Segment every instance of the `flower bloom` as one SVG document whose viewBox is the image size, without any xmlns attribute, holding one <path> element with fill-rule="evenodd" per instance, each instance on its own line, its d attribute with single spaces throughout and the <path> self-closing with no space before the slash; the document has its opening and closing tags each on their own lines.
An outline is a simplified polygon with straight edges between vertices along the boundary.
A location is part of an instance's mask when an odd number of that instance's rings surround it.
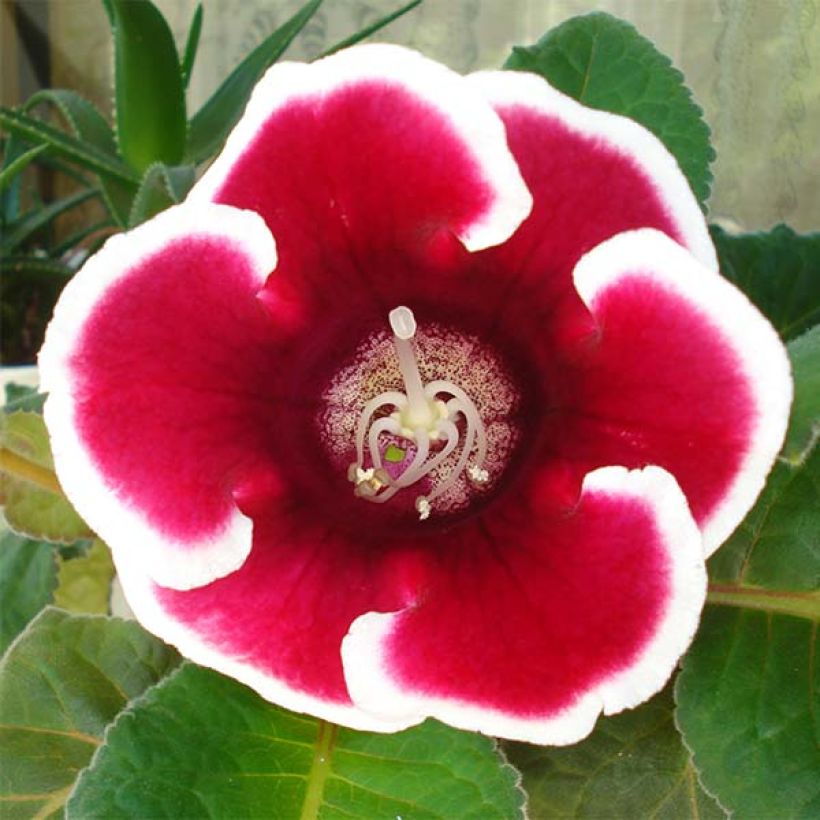
<svg viewBox="0 0 820 820">
<path fill-rule="evenodd" d="M 598 716 L 639 704 L 662 687 L 694 635 L 705 596 L 705 560 L 751 508 L 782 441 L 791 395 L 788 360 L 775 332 L 743 296 L 721 277 L 702 214 L 673 158 L 651 134 L 630 120 L 581 107 L 532 74 L 493 71 L 462 77 L 404 48 L 361 46 L 309 65 L 280 63 L 265 75 L 222 153 L 182 204 L 106 244 L 65 289 L 39 360 L 59 480 L 77 509 L 111 546 L 128 602 L 144 625 L 196 661 L 234 676 L 274 702 L 356 728 L 390 732 L 433 716 L 452 725 L 540 743 L 570 743 L 588 734 Z"/>
</svg>

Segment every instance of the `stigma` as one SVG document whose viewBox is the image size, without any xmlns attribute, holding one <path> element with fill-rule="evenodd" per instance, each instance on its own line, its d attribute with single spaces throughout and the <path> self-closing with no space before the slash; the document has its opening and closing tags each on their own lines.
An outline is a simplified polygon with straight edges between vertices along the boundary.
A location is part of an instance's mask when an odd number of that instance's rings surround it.
<svg viewBox="0 0 820 820">
<path fill-rule="evenodd" d="M 408 307 L 400 306 L 390 311 L 388 318 L 393 335 L 393 349 L 403 383 L 403 390 L 391 390 L 380 393 L 365 403 L 357 422 L 355 433 L 356 461 L 349 466 L 348 477 L 358 498 L 374 503 L 385 503 L 401 491 L 416 485 L 434 472 L 450 468 L 443 480 L 437 481 L 429 492 L 416 496 L 415 507 L 421 521 L 428 519 L 435 508 L 433 503 L 465 475 L 473 485 L 484 485 L 490 477 L 483 465 L 487 456 L 487 434 L 475 403 L 461 386 L 443 378 L 424 383 L 419 369 L 414 341 L 417 326 L 414 314 Z"/>
</svg>

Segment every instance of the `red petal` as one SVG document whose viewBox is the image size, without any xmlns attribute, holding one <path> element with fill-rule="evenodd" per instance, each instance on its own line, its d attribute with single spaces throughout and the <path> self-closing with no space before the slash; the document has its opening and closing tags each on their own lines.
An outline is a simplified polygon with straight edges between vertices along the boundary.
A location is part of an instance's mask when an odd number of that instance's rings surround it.
<svg viewBox="0 0 820 820">
<path fill-rule="evenodd" d="M 231 493 L 241 468 L 263 451 L 276 414 L 276 397 L 266 390 L 266 377 L 274 368 L 274 357 L 266 342 L 269 321 L 255 296 L 276 261 L 274 243 L 258 216 L 221 206 L 176 207 L 133 231 L 110 239 L 71 281 L 60 301 L 40 356 L 42 385 L 50 394 L 45 409 L 59 480 L 72 502 L 97 533 L 117 550 L 133 551 L 149 573 L 164 584 L 186 589 L 235 570 L 250 551 L 251 522 L 237 510 Z"/>
<path fill-rule="evenodd" d="M 705 269 L 675 243 L 658 232 L 646 230 L 625 234 L 602 244 L 580 261 L 574 276 L 579 291 L 598 324 L 597 338 L 584 357 L 557 370 L 564 396 L 549 415 L 548 448 L 583 472 L 598 466 L 615 463 L 633 467 L 656 463 L 676 476 L 703 531 L 707 552 L 713 552 L 741 521 L 759 493 L 785 434 L 792 393 L 789 364 L 783 345 L 769 324 L 737 288 Z"/>
<path fill-rule="evenodd" d="M 355 703 L 381 717 L 409 720 L 433 716 L 453 725 L 494 735 L 551 744 L 572 743 L 589 733 L 599 712 L 612 713 L 643 701 L 664 685 L 695 631 L 704 597 L 706 577 L 699 534 L 680 491 L 671 476 L 656 468 L 630 474 L 620 468 L 606 468 L 588 476 L 581 500 L 571 515 L 560 517 L 539 511 L 530 498 L 508 499 L 506 508 L 498 506 L 496 518 L 472 530 L 471 537 L 455 537 L 438 552 L 438 569 L 415 605 L 397 613 L 371 612 L 354 622 L 342 650 L 346 678 Z"/>
<path fill-rule="evenodd" d="M 429 245 L 434 256 L 441 252 L 439 237 L 453 233 L 471 250 L 505 241 L 529 211 L 532 201 L 507 147 L 503 125 L 490 106 L 455 73 L 413 52 L 396 46 L 372 45 L 351 49 L 309 65 L 281 64 L 272 68 L 257 87 L 245 114 L 229 139 L 225 150 L 191 193 L 190 201 L 209 199 L 260 212 L 276 238 L 280 259 L 280 275 L 273 283 L 295 291 L 271 299 L 274 309 L 283 301 L 292 307 L 302 300 L 322 303 L 326 313 L 336 310 L 339 299 L 372 305 L 380 293 L 380 281 L 394 278 L 393 264 L 383 254 L 415 253 Z M 382 317 L 396 303 L 378 306 Z M 288 309 L 286 318 L 292 322 L 299 312 Z"/>
</svg>

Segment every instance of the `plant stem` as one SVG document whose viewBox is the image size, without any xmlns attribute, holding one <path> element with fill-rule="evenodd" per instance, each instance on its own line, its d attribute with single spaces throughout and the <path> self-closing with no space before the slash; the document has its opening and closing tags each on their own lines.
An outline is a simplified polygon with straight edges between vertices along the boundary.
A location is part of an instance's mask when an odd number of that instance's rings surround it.
<svg viewBox="0 0 820 820">
<path fill-rule="evenodd" d="M 820 620 L 820 592 L 778 590 L 726 584 L 709 584 L 706 603 L 755 609 L 806 618 L 812 620 Z"/>
</svg>

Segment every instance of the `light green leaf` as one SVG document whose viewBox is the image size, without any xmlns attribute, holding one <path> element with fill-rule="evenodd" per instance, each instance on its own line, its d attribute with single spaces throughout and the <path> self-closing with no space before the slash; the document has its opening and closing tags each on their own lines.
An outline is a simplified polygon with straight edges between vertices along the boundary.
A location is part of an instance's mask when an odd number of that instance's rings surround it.
<svg viewBox="0 0 820 820">
<path fill-rule="evenodd" d="M 141 174 L 155 162 L 175 165 L 181 162 L 186 140 L 186 116 L 184 90 L 179 61 L 173 36 L 162 14 L 149 0 L 112 0 L 115 53 L 115 83 L 116 135 L 120 153 L 133 169 Z"/>
<path fill-rule="evenodd" d="M 674 725 L 671 691 L 665 691 L 636 709 L 599 720 L 592 735 L 575 745 L 568 747 L 541 747 L 518 743 L 506 743 L 504 749 L 510 762 L 522 772 L 524 787 L 529 797 L 529 815 L 540 820 L 555 818 L 665 818 L 670 820 L 723 818 L 725 814 L 714 800 L 699 786 L 689 755 Z"/>
<path fill-rule="evenodd" d="M 5 190 L 27 166 L 48 149 L 47 145 L 41 144 L 21 154 L 17 157 L 0 171 L 0 191 Z"/>
<path fill-rule="evenodd" d="M 20 411 L 0 416 L 0 441 L 2 445 L 0 465 L 2 484 L 2 499 L 5 506 L 5 516 L 10 526 L 17 531 L 35 538 L 66 544 L 91 535 L 90 529 L 75 511 L 61 491 L 55 475 L 48 436 L 42 416 L 32 412 Z"/>
<path fill-rule="evenodd" d="M 324 57 L 346 48 L 350 47 L 360 42 L 393 22 L 421 4 L 422 0 L 412 0 L 412 1 L 385 16 L 332 46 L 321 54 L 320 57 Z"/>
<path fill-rule="evenodd" d="M 701 204 L 706 205 L 713 176 L 709 167 L 715 155 L 709 141 L 710 133 L 680 71 L 629 23 L 602 12 L 572 18 L 551 30 L 533 46 L 514 48 L 504 68 L 534 72 L 546 78 L 553 86 L 588 106 L 627 116 L 643 125 L 655 134 L 675 157 Z"/>
<path fill-rule="evenodd" d="M 68 818 L 201 817 L 274 817 L 279 820 L 324 818 L 471 818 L 478 820 L 521 817 L 523 794 L 516 786 L 517 773 L 501 762 L 490 738 L 460 732 L 431 721 L 402 733 L 387 735 L 354 732 L 274 707 L 243 686 L 212 671 L 187 664 L 121 715 L 106 736 L 106 743 L 79 780 L 68 806 Z"/>
<path fill-rule="evenodd" d="M 105 728 L 129 702 L 167 674 L 179 661 L 178 655 L 132 622 L 97 616 L 74 616 L 49 607 L 27 626 L 0 663 L 0 805 L 3 816 L 26 817 L 59 815 L 79 771 L 86 766 L 101 743 Z"/>
<path fill-rule="evenodd" d="M 101 540 L 95 538 L 86 554 L 79 557 L 69 559 L 61 558 L 58 571 L 58 584 L 54 593 L 54 604 L 67 611 L 79 613 L 108 614 L 114 568 L 109 549 Z"/>
<path fill-rule="evenodd" d="M 190 121 L 187 146 L 185 154 L 187 163 L 198 164 L 212 157 L 221 147 L 230 131 L 239 119 L 254 86 L 266 69 L 280 57 L 320 6 L 323 0 L 311 0 L 282 26 L 271 34 L 240 63 Z"/>
<path fill-rule="evenodd" d="M 189 29 L 185 47 L 180 65 L 180 71 L 185 90 L 188 87 L 199 43 L 203 17 L 203 7 L 201 2 L 196 7 Z"/>
<path fill-rule="evenodd" d="M 57 568 L 53 545 L 32 540 L 13 534 L 0 520 L 0 655 L 5 652 L 9 645 L 25 627 L 51 600 L 56 584 Z"/>
<path fill-rule="evenodd" d="M 788 349 L 793 371 L 795 390 L 790 422 L 782 457 L 793 466 L 799 466 L 805 461 L 820 437 L 820 324 L 788 344 Z"/>
<path fill-rule="evenodd" d="M 34 145 L 47 144 L 53 152 L 83 167 L 103 175 L 128 183 L 134 184 L 139 181 L 137 175 L 120 161 L 84 142 L 68 135 L 62 131 L 12 109 L 0 106 L 0 125 L 11 133 L 18 135 Z"/>
<path fill-rule="evenodd" d="M 719 256 L 721 273 L 740 288 L 768 318 L 784 339 L 790 340 L 798 336 L 820 321 L 820 233 L 798 234 L 786 225 L 778 225 L 770 231 L 764 232 L 732 235 L 715 225 L 709 228 Z"/>
</svg>

